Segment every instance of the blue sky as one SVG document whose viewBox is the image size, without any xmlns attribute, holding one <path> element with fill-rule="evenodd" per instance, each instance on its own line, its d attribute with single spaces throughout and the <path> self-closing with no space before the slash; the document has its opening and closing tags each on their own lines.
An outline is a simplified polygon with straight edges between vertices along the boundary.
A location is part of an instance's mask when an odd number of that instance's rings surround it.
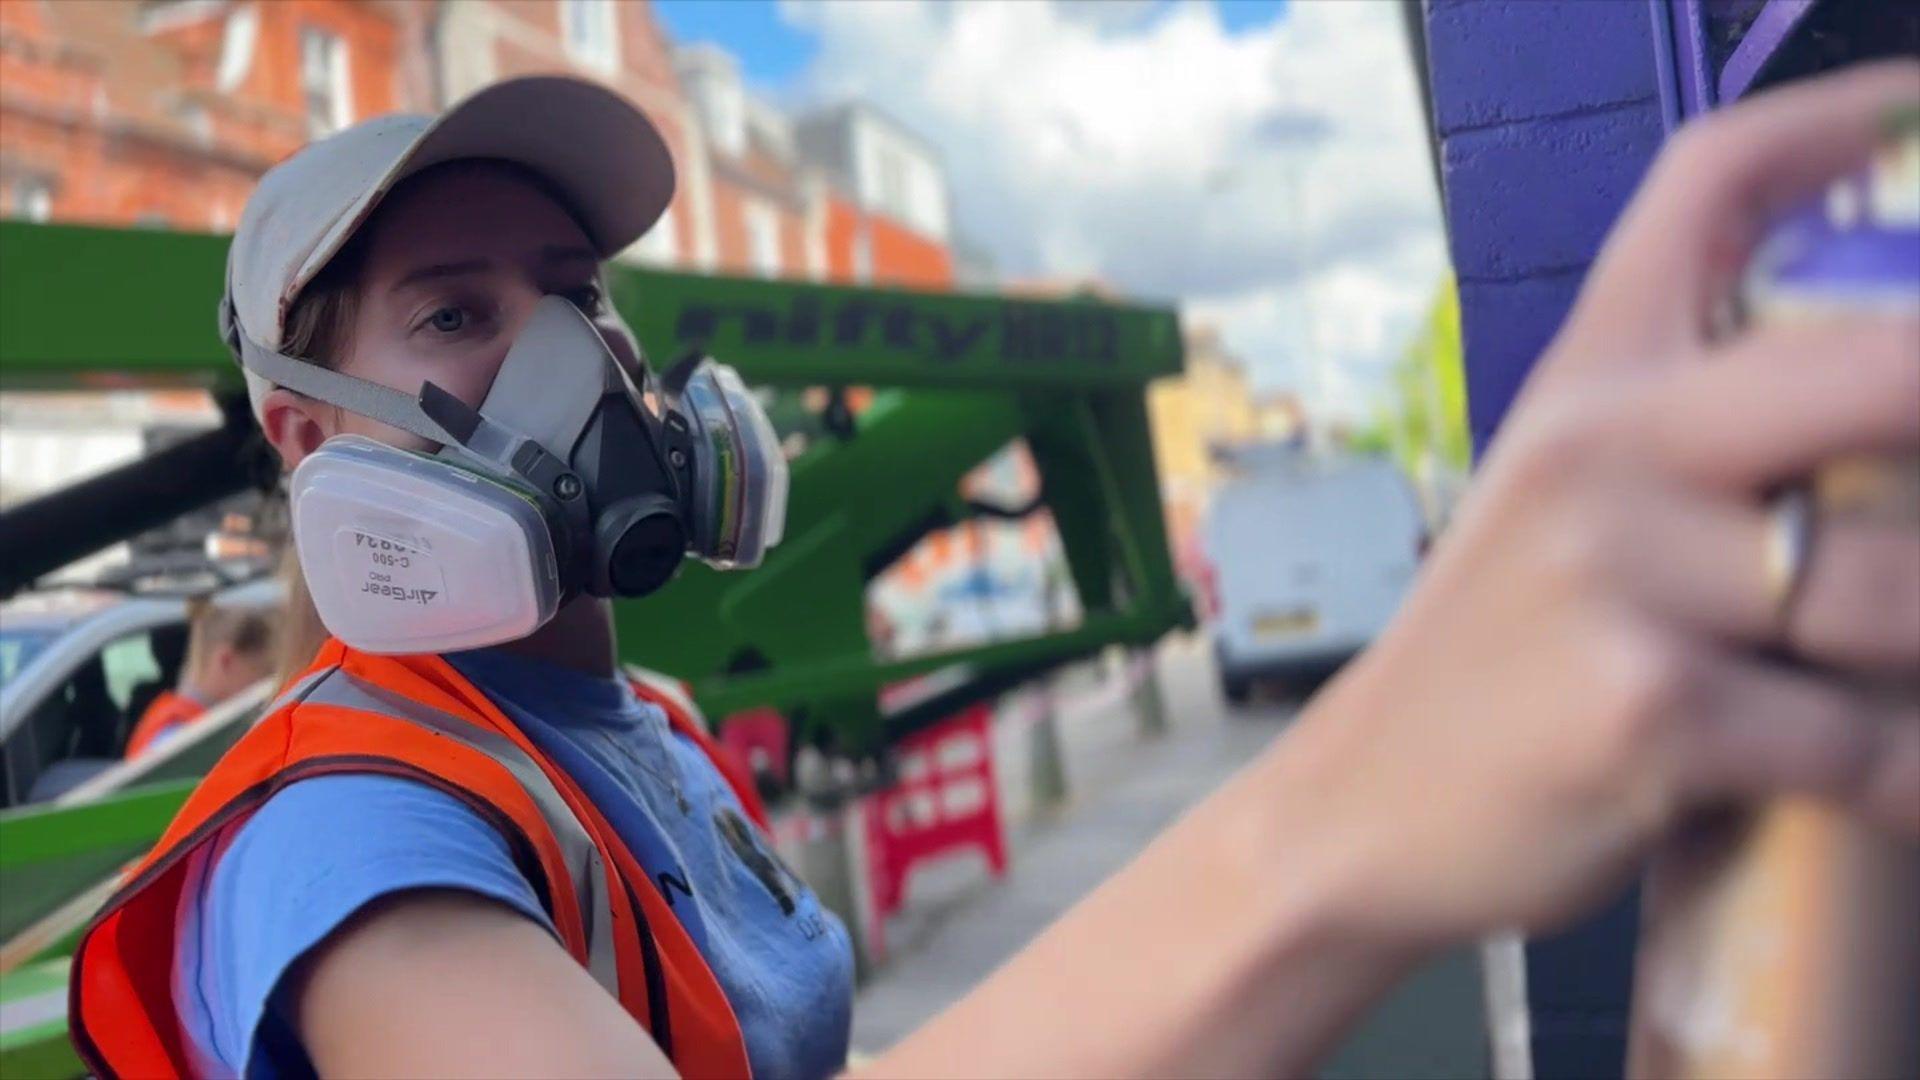
<svg viewBox="0 0 1920 1080">
<path fill-rule="evenodd" d="M 1280 16 L 1286 5 L 1286 0 L 1216 0 L 1214 6 L 1219 13 L 1223 24 L 1230 32 L 1239 32 L 1243 30 L 1264 27 Z"/>
<path fill-rule="evenodd" d="M 654 0 L 653 9 L 675 43 L 713 42 L 737 56 L 749 81 L 763 90 L 777 92 L 790 89 L 819 49 L 813 34 L 790 24 L 780 13 L 777 0 Z M 1230 34 L 1265 27 L 1281 15 L 1288 0 L 1152 0 L 1146 19 L 1150 21 L 1176 3 L 1199 3 L 1213 6 Z M 848 0 L 877 3 L 888 0 Z M 1108 0 L 1092 0 L 1102 5 Z"/>
</svg>

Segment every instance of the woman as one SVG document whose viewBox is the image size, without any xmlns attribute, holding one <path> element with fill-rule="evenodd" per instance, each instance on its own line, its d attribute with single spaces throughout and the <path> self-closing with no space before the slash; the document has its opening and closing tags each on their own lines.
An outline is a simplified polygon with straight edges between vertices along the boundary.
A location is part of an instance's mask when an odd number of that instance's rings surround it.
<svg viewBox="0 0 1920 1080">
<path fill-rule="evenodd" d="M 1809 791 L 1920 836 L 1920 717 L 1853 691 L 1849 672 L 1920 669 L 1920 573 L 1911 532 L 1833 522 L 1803 564 L 1770 573 L 1768 494 L 1840 453 L 1920 448 L 1919 326 L 1895 322 L 1760 332 L 1716 342 L 1707 333 L 1764 215 L 1862 161 L 1886 104 L 1920 94 L 1920 67 L 1898 63 L 1856 71 L 1734 107 L 1677 139 L 1629 210 L 1398 622 L 1263 755 L 969 996 L 871 1066 L 876 1075 L 1234 1075 L 1302 1072 L 1358 1011 L 1434 950 L 1496 927 L 1550 928 L 1605 899 L 1681 814 L 1726 799 Z M 845 934 L 798 882 L 758 864 L 752 801 L 643 693 L 616 680 L 608 606 L 587 596 L 516 641 L 475 653 L 381 659 L 329 642 L 280 706 L 228 757 L 84 943 L 76 960 L 75 1037 L 99 1069 L 348 1075 L 825 1074 L 843 1064 L 850 987 Z M 566 149 L 658 143 L 638 115 L 564 80 L 525 80 L 484 91 L 439 122 L 320 142 L 267 175 L 239 227 L 229 272 L 237 350 L 273 349 L 429 400 L 428 381 L 460 400 L 438 406 L 450 423 L 484 401 L 514 344 L 563 296 L 599 328 L 622 367 L 638 359 L 594 281 L 594 262 L 634 240 L 664 207 L 664 154 L 616 160 Z M 287 389 L 255 386 L 262 430 L 291 468 L 345 433 L 421 449 L 415 437 Z M 1848 356 L 1847 378 L 1808 360 L 1827 351 Z M 1783 647 L 1807 662 L 1789 670 L 1761 658 Z"/>
</svg>

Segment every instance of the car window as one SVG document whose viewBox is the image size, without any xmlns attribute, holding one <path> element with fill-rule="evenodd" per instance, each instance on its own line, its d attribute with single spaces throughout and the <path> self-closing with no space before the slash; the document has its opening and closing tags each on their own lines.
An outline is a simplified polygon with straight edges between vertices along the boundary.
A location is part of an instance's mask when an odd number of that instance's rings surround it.
<svg viewBox="0 0 1920 1080">
<path fill-rule="evenodd" d="M 163 627 L 124 634 L 81 663 L 66 680 L 39 701 L 0 752 L 1 805 L 18 805 L 30 792 L 36 779 L 53 763 L 70 757 L 105 758 L 118 757 L 137 714 L 175 673 L 167 671 L 156 654 L 154 635 L 178 631 L 178 627 Z M 28 646 L 23 640 L 16 655 L 26 656 Z"/>
<path fill-rule="evenodd" d="M 0 686 L 9 682 L 20 672 L 56 638 L 56 632 L 50 629 L 33 629 L 8 628 L 0 630 Z"/>
<path fill-rule="evenodd" d="M 159 680 L 162 674 L 160 665 L 154 655 L 151 632 L 141 631 L 121 638 L 107 645 L 102 651 L 101 662 L 106 682 L 107 692 L 115 707 L 124 713 L 128 707 L 135 689 L 143 684 Z"/>
</svg>

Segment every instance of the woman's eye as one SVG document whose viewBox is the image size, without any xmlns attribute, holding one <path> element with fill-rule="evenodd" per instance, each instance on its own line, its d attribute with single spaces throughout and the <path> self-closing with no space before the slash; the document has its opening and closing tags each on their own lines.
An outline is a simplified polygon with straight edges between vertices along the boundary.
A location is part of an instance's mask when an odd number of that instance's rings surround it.
<svg viewBox="0 0 1920 1080">
<path fill-rule="evenodd" d="M 463 344 L 488 336 L 496 327 L 497 306 L 491 297 L 476 293 L 471 295 L 451 294 L 428 301 L 414 317 L 408 333 L 423 334 L 436 343 Z"/>
<path fill-rule="evenodd" d="M 591 284 L 565 291 L 562 295 L 583 312 L 591 314 L 599 310 L 602 298 L 600 288 L 596 285 Z"/>
</svg>

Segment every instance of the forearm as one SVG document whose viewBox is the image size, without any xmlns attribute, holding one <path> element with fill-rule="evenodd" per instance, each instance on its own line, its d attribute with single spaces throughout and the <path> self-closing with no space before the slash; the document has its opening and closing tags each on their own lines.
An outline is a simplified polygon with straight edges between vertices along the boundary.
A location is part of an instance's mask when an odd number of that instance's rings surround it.
<svg viewBox="0 0 1920 1080">
<path fill-rule="evenodd" d="M 1342 828 L 1323 814 L 1320 792 L 1338 783 L 1306 721 L 1155 842 L 1145 853 L 1057 922 L 978 988 L 871 1066 L 874 1076 L 970 1075 L 1070 1076 L 1302 1074 L 1364 1007 L 1393 983 L 1421 954 L 1419 949 L 1373 937 L 1348 915 L 1364 900 L 1366 872 Z"/>
</svg>

